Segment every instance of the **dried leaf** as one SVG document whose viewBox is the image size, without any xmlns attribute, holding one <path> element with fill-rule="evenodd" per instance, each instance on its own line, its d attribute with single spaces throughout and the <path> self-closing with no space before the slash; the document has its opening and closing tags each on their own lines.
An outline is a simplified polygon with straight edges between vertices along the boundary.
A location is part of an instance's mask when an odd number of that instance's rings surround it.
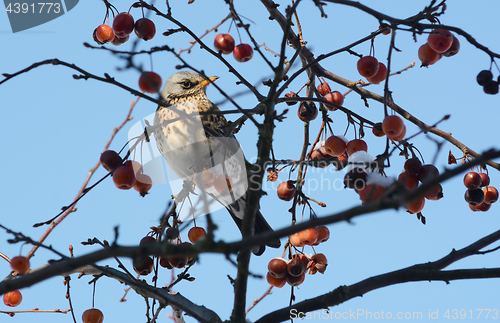
<svg viewBox="0 0 500 323">
<path fill-rule="evenodd" d="M 448 157 L 448 164 L 457 164 L 456 158 L 454 156 L 451 151 L 450 149 Z"/>
</svg>

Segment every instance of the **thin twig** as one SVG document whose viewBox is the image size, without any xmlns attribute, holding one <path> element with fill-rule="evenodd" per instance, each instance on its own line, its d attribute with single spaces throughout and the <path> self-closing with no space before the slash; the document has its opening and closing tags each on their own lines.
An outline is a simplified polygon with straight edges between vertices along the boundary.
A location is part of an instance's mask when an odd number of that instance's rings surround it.
<svg viewBox="0 0 500 323">
<path fill-rule="evenodd" d="M 250 306 L 246 311 L 247 314 L 250 310 L 251 310 L 261 301 L 268 295 L 270 295 L 272 293 L 271 291 L 273 287 L 272 284 L 264 293 L 263 295 L 258 298 L 254 299 L 254 300 Z"/>
</svg>

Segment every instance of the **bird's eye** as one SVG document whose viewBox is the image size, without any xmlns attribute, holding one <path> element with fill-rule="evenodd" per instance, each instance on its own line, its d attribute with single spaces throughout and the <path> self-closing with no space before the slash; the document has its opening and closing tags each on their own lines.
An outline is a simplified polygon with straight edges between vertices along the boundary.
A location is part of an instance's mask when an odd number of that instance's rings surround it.
<svg viewBox="0 0 500 323">
<path fill-rule="evenodd" d="M 190 81 L 183 81 L 182 83 L 181 81 L 181 86 L 186 89 L 189 89 L 192 85 Z"/>
</svg>

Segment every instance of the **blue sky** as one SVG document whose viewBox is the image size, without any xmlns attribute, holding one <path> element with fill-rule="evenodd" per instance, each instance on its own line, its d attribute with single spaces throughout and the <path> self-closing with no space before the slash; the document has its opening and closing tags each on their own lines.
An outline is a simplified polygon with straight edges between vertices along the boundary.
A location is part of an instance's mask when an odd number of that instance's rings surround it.
<svg viewBox="0 0 500 323">
<path fill-rule="evenodd" d="M 72 201 L 90 169 L 94 166 L 113 129 L 124 120 L 134 96 L 114 86 L 91 80 L 73 80 L 75 72 L 62 66 L 45 65 L 0 85 L 2 149 L 1 166 L 4 184 L 0 186 L 2 224 L 38 240 L 45 228 L 32 228 L 32 224 L 48 219 Z M 425 226 L 403 210 L 379 212 L 330 227 L 331 240 L 315 249 L 328 257 L 329 265 L 325 274 L 306 277 L 305 283 L 295 290 L 296 300 L 300 301 L 373 276 L 419 263 L 437 260 L 455 249 L 462 248 L 499 228 L 498 205 L 485 213 L 472 213 L 463 198 L 465 190 L 460 176 L 443 184 L 445 199 L 427 202 L 423 212 L 427 219 Z M 399 32 L 395 44 L 402 52 L 393 54 L 392 69 L 402 69 L 415 60 L 418 66 L 390 79 L 394 102 L 430 125 L 449 113 L 452 117 L 439 126 L 478 152 L 498 147 L 498 96 L 485 95 L 475 79 L 478 71 L 489 68 L 489 57 L 459 37 L 462 51 L 454 57 L 442 60 L 429 68 L 419 68 L 417 50 L 427 39 L 418 35 L 416 44 L 409 33 Z M 0 13 L 0 35 L 3 45 L 0 73 L 14 73 L 36 62 L 51 58 L 58 58 L 101 76 L 106 72 L 128 86 L 137 88 L 139 72 L 118 70 L 126 63 L 106 51 L 84 48 L 83 42 L 93 43 L 92 32 L 102 21 L 106 10 L 100 0 L 82 1 L 70 12 L 57 19 L 24 32 L 11 34 L 6 13 Z M 108 178 L 78 203 L 78 211 L 70 215 L 45 241 L 63 253 L 72 243 L 78 256 L 99 248 L 79 244 L 89 238 L 113 240 L 115 226 L 119 226 L 118 244 L 134 245 L 157 223 L 172 193 L 168 185 L 155 185 L 148 196 L 142 198 L 134 191 L 119 191 Z M 429 312 L 438 311 L 440 319 L 447 310 L 463 310 L 477 318 L 477 309 L 497 309 L 498 279 L 455 281 L 448 285 L 440 282 L 409 283 L 377 290 L 330 309 L 333 314 L 354 311 L 405 313 L 421 312 L 426 322 Z M 378 28 L 377 20 L 354 9 L 330 4 L 326 8 L 329 19 L 321 19 L 312 2 L 304 1 L 299 7 L 299 16 L 308 47 L 318 55 L 344 46 Z M 176 290 L 193 301 L 214 310 L 225 320 L 229 317 L 232 306 L 232 288 L 226 276 L 236 277 L 236 269 L 220 255 L 203 255 L 190 272 L 197 280 L 176 285 Z M 495 52 L 500 52 L 496 30 L 492 27 L 500 7 L 496 1 L 484 1 L 481 7 L 471 7 L 469 0 L 451 1 L 441 23 L 459 26 Z M 124 287 L 111 279 L 99 279 L 96 290 L 96 306 L 104 312 L 105 321 L 144 321 L 145 306 L 142 298 L 131 291 L 126 304 L 119 303 Z M 228 14 L 223 1 L 207 3 L 199 0 L 188 6 L 185 1 L 173 4 L 173 15 L 199 35 L 215 25 Z M 24 301 L 17 309 L 68 309 L 62 278 L 53 278 L 23 291 Z M 286 120 L 276 125 L 274 147 L 276 158 L 299 158 L 302 147 L 303 126 L 296 116 L 296 106 L 292 106 Z M 257 23 L 250 28 L 258 43 L 264 43 L 275 51 L 279 51 L 280 31 L 259 2 L 236 3 L 238 12 Z M 217 83 L 230 96 L 245 90 L 222 64 L 195 46 L 190 54 L 183 53 L 182 57 L 208 75 L 221 76 Z M 311 196 L 326 203 L 326 208 L 314 208 L 319 217 L 348 209 L 361 203 L 354 192 L 329 186 L 310 191 Z M 278 200 L 271 184 L 265 184 L 269 194 L 261 200 L 262 212 L 275 229 L 290 225 L 289 203 Z M 256 54 L 250 62 L 240 64 L 228 55 L 228 61 L 264 94 L 266 90 L 259 82 L 272 76 L 263 60 Z M 459 158 L 461 151 L 447 143 L 437 154 L 434 142 L 421 134 L 413 141 L 428 163 L 433 161 L 440 170 L 445 169 L 449 149 Z M 153 40 L 139 43 L 140 50 L 166 44 L 178 50 L 189 46 L 189 35 L 179 33 L 166 38 L 160 34 L 175 25 L 155 17 L 157 34 Z M 271 310 L 288 306 L 291 288 L 276 289 L 249 313 L 249 318 L 254 321 Z M 89 277 L 73 278 L 71 292 L 77 319 L 92 303 L 92 287 L 88 285 Z M 355 56 L 344 53 L 323 61 L 324 67 L 347 79 L 358 80 Z M 399 1 L 389 0 L 372 5 L 375 9 L 400 18 L 411 16 L 427 5 L 427 1 L 413 1 L 401 6 Z M 154 103 L 140 99 L 133 113 L 134 118 L 116 137 L 110 148 L 118 150 L 126 143 L 130 127 L 156 110 Z M 360 98 L 351 93 L 345 99 L 344 106 L 372 120 L 382 121 L 384 106 L 373 101 L 367 109 Z M 225 211 L 221 210 L 213 215 L 218 226 L 217 237 L 229 241 L 239 239 L 239 233 Z M 154 70 L 165 80 L 180 62 L 169 52 L 153 54 Z M 256 154 L 256 128 L 249 121 L 237 135 L 249 160 Z M 467 258 L 453 265 L 449 269 L 498 267 L 495 254 Z M 69 322 L 70 316 L 61 314 L 19 314 L 10 322 Z M 282 250 L 268 250 L 263 256 L 251 258 L 251 271 L 265 276 L 268 260 L 281 255 Z M 30 246 L 7 245 L 8 234 L 0 231 L 0 251 L 11 257 L 29 252 Z M 344 173 L 329 169 L 308 174 L 320 183 L 333 183 L 343 178 Z M 268 286 L 265 280 L 251 278 L 247 302 L 261 296 Z M 375 155 L 383 152 L 385 141 L 367 132 L 368 153 Z M 347 118 L 339 111 L 331 112 L 334 132 L 344 133 Z M 389 35 L 375 40 L 376 56 L 382 61 L 386 60 Z M 57 256 L 41 249 L 31 261 L 36 268 Z M 402 169 L 404 158 L 393 156 L 387 175 L 396 177 Z M 234 98 L 243 108 L 253 108 L 257 102 L 249 93 Z M 210 86 L 207 93 L 213 102 L 222 102 L 222 96 Z M 136 57 L 135 62 L 150 70 L 149 55 Z M 296 92 L 307 80 L 300 76 L 288 89 Z M 321 123 L 318 119 L 311 123 L 311 141 L 315 138 Z M 170 271 L 162 270 L 159 282 L 163 284 L 170 282 Z M 368 55 L 369 42 L 353 48 L 360 53 Z M 490 169 L 492 186 L 500 182 L 498 173 Z M 7 275 L 10 269 L 8 262 L 0 262 L 0 270 Z M 99 168 L 90 183 L 105 175 L 105 169 Z M 382 95 L 383 84 L 368 88 Z M 417 132 L 417 127 L 406 123 L 409 135 Z M 130 50 L 132 41 L 121 46 L 113 49 Z M 331 89 L 345 92 L 345 88 L 330 83 Z M 230 24 L 226 22 L 218 31 L 226 33 Z M 127 11 L 128 7 L 116 2 L 119 11 Z M 288 172 L 282 172 L 278 181 L 287 180 Z M 211 32 L 205 40 L 210 45 L 215 34 Z M 234 109 L 229 103 L 219 105 L 221 109 Z M 242 42 L 249 42 L 248 36 L 242 32 Z M 132 13 L 136 19 L 141 15 L 135 8 Z M 351 127 L 346 137 L 355 138 Z M 111 259 L 101 264 L 117 265 Z M 276 107 L 280 113 L 286 106 L 282 104 Z M 235 26 L 230 31 L 237 40 Z M 278 62 L 269 52 L 268 59 Z M 288 2 L 280 1 L 282 10 Z M 157 2 L 162 11 L 165 3 Z"/>
</svg>

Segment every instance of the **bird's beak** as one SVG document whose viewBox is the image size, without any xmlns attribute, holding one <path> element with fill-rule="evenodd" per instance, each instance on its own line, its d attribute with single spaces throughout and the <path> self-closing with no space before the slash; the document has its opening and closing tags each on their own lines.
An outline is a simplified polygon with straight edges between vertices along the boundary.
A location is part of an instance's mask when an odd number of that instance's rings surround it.
<svg viewBox="0 0 500 323">
<path fill-rule="evenodd" d="M 200 87 L 205 87 L 209 85 L 211 83 L 215 81 L 220 77 L 216 76 L 210 76 L 212 77 L 208 77 L 208 80 L 204 80 L 201 82 L 199 84 Z"/>
</svg>

